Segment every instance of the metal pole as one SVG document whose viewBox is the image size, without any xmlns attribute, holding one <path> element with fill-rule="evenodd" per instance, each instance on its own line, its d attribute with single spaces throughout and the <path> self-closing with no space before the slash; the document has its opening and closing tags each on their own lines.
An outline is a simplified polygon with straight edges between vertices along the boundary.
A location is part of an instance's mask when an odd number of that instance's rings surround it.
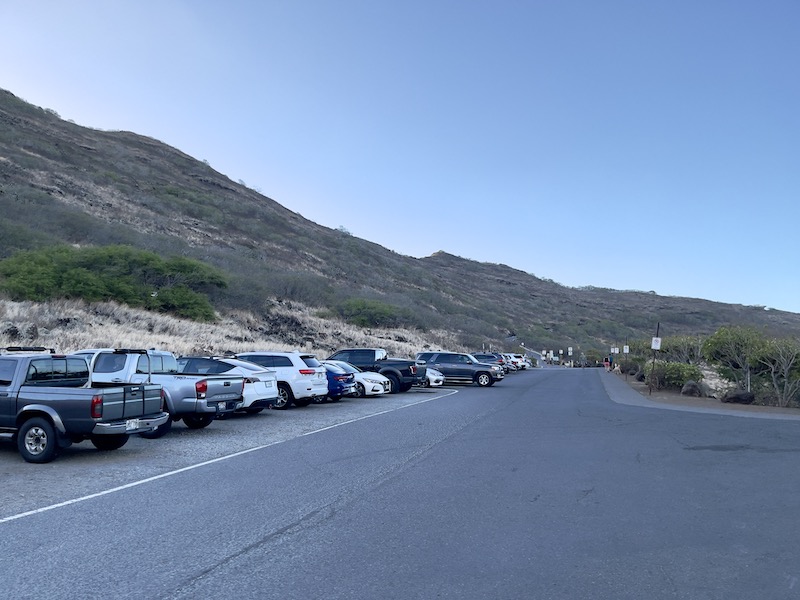
<svg viewBox="0 0 800 600">
<path fill-rule="evenodd" d="M 653 349 L 653 358 L 652 365 L 651 376 L 648 383 L 649 389 L 649 395 L 653 394 L 652 393 L 652 379 L 655 369 L 656 354 L 657 350 Z M 657 329 L 655 337 L 658 338 L 660 330 L 660 321 L 657 324 Z"/>
</svg>

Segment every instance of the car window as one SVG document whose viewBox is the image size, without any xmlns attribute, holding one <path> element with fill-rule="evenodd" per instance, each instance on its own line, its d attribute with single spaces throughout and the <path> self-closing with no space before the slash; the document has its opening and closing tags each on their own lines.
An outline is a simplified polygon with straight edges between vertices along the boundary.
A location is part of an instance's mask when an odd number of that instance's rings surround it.
<svg viewBox="0 0 800 600">
<path fill-rule="evenodd" d="M 453 364 L 458 362 L 456 355 L 448 354 L 440 354 L 439 357 L 438 362 L 448 364 Z"/>
<path fill-rule="evenodd" d="M 271 358 L 273 358 L 275 367 L 292 367 L 293 365 L 291 359 L 287 356 L 275 356 Z"/>
<path fill-rule="evenodd" d="M 0 359 L 0 385 L 4 385 L 7 386 L 11 384 L 17 365 L 17 360 L 13 359 Z"/>
<path fill-rule="evenodd" d="M 371 363 L 376 354 L 370 350 L 356 350 L 351 352 L 351 358 L 344 358 L 341 360 L 346 360 L 347 362 L 364 363 Z"/>
<path fill-rule="evenodd" d="M 322 366 L 320 362 L 316 358 L 315 356 L 311 355 L 303 355 L 301 358 L 308 367 L 313 368 Z"/>
<path fill-rule="evenodd" d="M 334 354 L 336 360 L 350 362 L 355 360 L 352 352 L 348 351 L 341 351 Z"/>
<path fill-rule="evenodd" d="M 431 358 L 433 355 L 433 353 L 421 353 L 417 355 L 416 359 L 421 361 L 428 362 Z"/>
<path fill-rule="evenodd" d="M 263 367 L 271 367 L 275 366 L 274 362 L 273 357 L 269 356 L 259 355 L 248 355 L 240 357 L 244 360 L 249 361 L 259 365 Z"/>
<path fill-rule="evenodd" d="M 84 360 L 78 358 L 70 359 L 70 369 L 66 358 L 45 358 L 32 360 L 29 366 L 26 378 L 26 385 L 68 387 L 80 387 L 88 381 L 88 368 Z"/>
<path fill-rule="evenodd" d="M 109 352 L 103 352 L 98 354 L 94 361 L 93 372 L 98 373 L 113 373 L 124 369 L 126 362 L 126 354 L 117 354 Z"/>
</svg>

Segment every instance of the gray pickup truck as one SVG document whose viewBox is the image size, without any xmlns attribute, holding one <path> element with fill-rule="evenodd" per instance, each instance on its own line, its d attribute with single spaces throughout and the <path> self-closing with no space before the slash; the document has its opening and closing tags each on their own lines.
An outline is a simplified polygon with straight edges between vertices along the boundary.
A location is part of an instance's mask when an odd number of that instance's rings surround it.
<svg viewBox="0 0 800 600">
<path fill-rule="evenodd" d="M 162 410 L 161 386 L 138 384 L 98 388 L 90 387 L 90 373 L 87 361 L 83 358 L 55 354 L 42 347 L 8 347 L 0 352 L 0 439 L 14 439 L 23 459 L 32 463 L 44 463 L 52 461 L 61 449 L 75 443 L 88 439 L 98 450 L 114 450 L 124 446 L 131 434 L 152 432 L 169 420 L 169 415 Z"/>
<path fill-rule="evenodd" d="M 171 429 L 172 423 L 181 420 L 189 429 L 198 429 L 206 427 L 218 416 L 231 413 L 243 405 L 244 377 L 234 375 L 183 375 L 178 372 L 177 358 L 172 352 L 154 350 L 101 348 L 79 350 L 73 355 L 84 357 L 90 362 L 93 382 L 97 385 L 118 385 L 122 383 L 148 383 L 159 384 L 163 389 L 165 408 L 169 414 L 169 419 L 154 431 L 142 434 L 143 438 L 155 438 L 163 436 Z"/>
</svg>

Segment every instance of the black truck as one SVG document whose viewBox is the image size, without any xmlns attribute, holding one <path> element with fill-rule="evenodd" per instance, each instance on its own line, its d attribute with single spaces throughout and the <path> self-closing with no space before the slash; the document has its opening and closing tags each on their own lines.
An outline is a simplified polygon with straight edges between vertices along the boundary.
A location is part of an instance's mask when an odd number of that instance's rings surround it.
<svg viewBox="0 0 800 600">
<path fill-rule="evenodd" d="M 338 350 L 326 360 L 338 360 L 347 362 L 364 371 L 378 372 L 388 378 L 391 383 L 390 393 L 405 392 L 415 385 L 422 385 L 425 380 L 426 368 L 423 363 L 414 360 L 388 357 L 386 350 L 377 348 L 350 348 Z"/>
</svg>

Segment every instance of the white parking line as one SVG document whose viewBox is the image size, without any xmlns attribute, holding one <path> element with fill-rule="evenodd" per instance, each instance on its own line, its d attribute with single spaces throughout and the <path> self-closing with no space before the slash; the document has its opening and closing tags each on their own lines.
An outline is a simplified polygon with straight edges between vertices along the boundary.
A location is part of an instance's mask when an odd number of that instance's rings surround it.
<svg viewBox="0 0 800 600">
<path fill-rule="evenodd" d="M 211 464 L 223 461 L 289 441 L 288 439 L 273 442 L 244 450 L 157 475 L 95 493 L 29 511 L 13 515 L 0 519 L 0 524 L 20 519 L 56 509 L 114 493 L 205 466 Z M 445 394 L 439 395 L 402 406 L 359 417 L 304 433 L 296 437 L 302 437 L 318 433 L 338 427 L 431 401 L 457 393 L 459 390 L 450 390 Z"/>
</svg>

